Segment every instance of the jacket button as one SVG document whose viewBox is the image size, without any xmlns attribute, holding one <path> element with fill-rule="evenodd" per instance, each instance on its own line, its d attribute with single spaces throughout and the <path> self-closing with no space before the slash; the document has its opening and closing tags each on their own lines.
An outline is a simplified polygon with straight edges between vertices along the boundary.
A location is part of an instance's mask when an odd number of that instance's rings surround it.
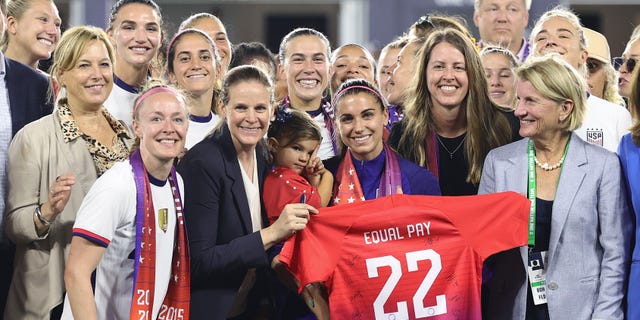
<svg viewBox="0 0 640 320">
<path fill-rule="evenodd" d="M 549 282 L 548 288 L 551 290 L 555 290 L 559 287 L 558 286 L 555 282 L 551 282 L 550 284 Z"/>
</svg>

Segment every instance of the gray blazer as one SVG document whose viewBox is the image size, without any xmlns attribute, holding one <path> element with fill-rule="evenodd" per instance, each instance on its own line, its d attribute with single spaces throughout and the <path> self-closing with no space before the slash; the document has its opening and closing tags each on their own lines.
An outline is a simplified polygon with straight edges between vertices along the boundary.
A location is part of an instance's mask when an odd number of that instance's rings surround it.
<svg viewBox="0 0 640 320">
<path fill-rule="evenodd" d="M 588 144 L 572 133 L 568 151 L 558 184 L 553 207 L 547 267 L 547 290 L 548 308 L 551 319 L 624 319 L 622 306 L 628 269 L 632 225 L 631 213 L 628 209 L 619 160 L 615 154 L 602 148 Z M 528 282 L 526 274 L 527 248 L 522 247 L 494 256 L 492 266 L 493 277 L 485 285 L 485 315 L 492 319 L 525 319 Z M 524 139 L 490 151 L 486 159 L 479 188 L 479 194 L 507 191 L 513 191 L 527 195 L 527 146 L 529 139 Z"/>
</svg>

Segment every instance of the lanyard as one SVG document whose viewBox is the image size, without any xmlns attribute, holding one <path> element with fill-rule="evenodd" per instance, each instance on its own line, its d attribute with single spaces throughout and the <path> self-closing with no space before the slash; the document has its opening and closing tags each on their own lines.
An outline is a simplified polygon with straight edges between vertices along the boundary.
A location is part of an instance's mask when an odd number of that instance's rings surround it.
<svg viewBox="0 0 640 320">
<path fill-rule="evenodd" d="M 536 214 L 536 199 L 537 195 L 536 184 L 535 153 L 533 145 L 533 141 L 529 138 L 528 145 L 528 198 L 530 201 L 530 207 L 528 223 L 528 244 L 531 249 L 535 246 Z M 571 136 L 570 135 L 567 141 L 562 159 L 566 158 L 567 151 L 568 149 Z M 562 170 L 564 163 L 561 166 L 560 170 Z"/>
</svg>

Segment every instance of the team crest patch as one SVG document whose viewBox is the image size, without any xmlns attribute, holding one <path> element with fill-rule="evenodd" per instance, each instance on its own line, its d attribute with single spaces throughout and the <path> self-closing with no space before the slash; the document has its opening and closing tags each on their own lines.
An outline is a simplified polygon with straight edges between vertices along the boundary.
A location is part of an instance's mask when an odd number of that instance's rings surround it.
<svg viewBox="0 0 640 320">
<path fill-rule="evenodd" d="M 603 146 L 603 133 L 602 129 L 587 129 L 586 134 L 587 142 L 594 145 Z"/>
<path fill-rule="evenodd" d="M 168 225 L 168 209 L 166 208 L 162 208 L 158 210 L 158 224 L 162 230 L 162 231 L 166 233 Z"/>
</svg>

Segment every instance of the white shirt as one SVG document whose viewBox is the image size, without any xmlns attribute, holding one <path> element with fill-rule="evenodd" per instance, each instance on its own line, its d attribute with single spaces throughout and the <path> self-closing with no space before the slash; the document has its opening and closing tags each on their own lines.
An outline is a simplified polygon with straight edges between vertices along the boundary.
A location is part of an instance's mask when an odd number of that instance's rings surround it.
<svg viewBox="0 0 640 320">
<path fill-rule="evenodd" d="M 589 143 L 603 147 L 608 150 L 613 152 L 617 152 L 618 146 L 623 136 L 628 133 L 632 123 L 632 119 L 628 110 L 621 106 L 607 101 L 590 94 L 587 100 L 586 111 L 582 126 L 575 131 L 579 137 Z"/>
<path fill-rule="evenodd" d="M 12 120 L 7 87 L 5 82 L 6 68 L 3 54 L 0 51 L 0 214 L 4 217 L 5 205 L 5 201 L 7 194 L 7 176 L 8 154 L 8 150 L 12 137 Z M 4 227 L 3 220 L 0 216 L 0 243 L 4 243 Z"/>
</svg>

